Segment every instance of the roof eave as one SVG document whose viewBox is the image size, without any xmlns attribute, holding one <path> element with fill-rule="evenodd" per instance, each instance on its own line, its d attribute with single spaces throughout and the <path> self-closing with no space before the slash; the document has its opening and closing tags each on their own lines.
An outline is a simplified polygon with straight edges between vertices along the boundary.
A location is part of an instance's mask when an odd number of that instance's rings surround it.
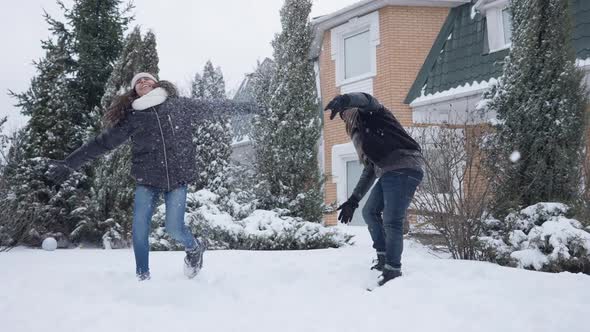
<svg viewBox="0 0 590 332">
<path fill-rule="evenodd" d="M 474 85 L 474 87 L 470 89 L 464 89 L 455 93 L 451 92 L 461 87 L 458 86 L 426 96 L 416 97 L 412 100 L 406 100 L 407 104 L 413 108 L 430 105 L 474 95 L 481 94 L 489 88 L 489 83 L 497 81 L 498 77 L 492 77 L 488 80 L 480 82 L 474 82 L 469 85 Z M 585 72 L 587 76 L 590 76 L 590 58 L 585 59 L 576 59 L 576 63 L 577 67 Z"/>
</svg>

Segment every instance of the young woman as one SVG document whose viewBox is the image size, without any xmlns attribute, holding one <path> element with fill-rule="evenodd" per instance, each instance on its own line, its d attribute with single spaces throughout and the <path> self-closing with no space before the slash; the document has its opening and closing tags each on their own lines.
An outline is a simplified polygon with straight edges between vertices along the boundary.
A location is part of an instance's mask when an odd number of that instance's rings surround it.
<svg viewBox="0 0 590 332">
<path fill-rule="evenodd" d="M 187 186 L 195 177 L 195 160 L 196 148 L 193 139 L 193 126 L 202 118 L 218 115 L 223 109 L 234 108 L 240 109 L 244 107 L 230 102 L 207 103 L 178 96 L 176 88 L 170 82 L 157 80 L 154 76 L 148 73 L 137 73 L 131 81 L 131 90 L 114 101 L 106 115 L 108 128 L 72 153 L 62 161 L 52 161 L 47 176 L 57 183 L 63 182 L 72 172 L 88 162 L 115 148 L 131 137 L 132 149 L 132 162 L 131 173 L 137 184 L 135 195 L 132 234 L 136 265 L 136 273 L 139 280 L 150 280 L 149 257 L 149 244 L 148 240 L 152 215 L 160 194 L 164 195 L 166 210 L 166 231 L 176 240 L 184 245 L 186 252 L 184 263 L 186 277 L 191 278 L 196 276 L 203 264 L 203 256 L 205 245 L 196 240 L 184 223 Z"/>
<path fill-rule="evenodd" d="M 352 93 L 337 96 L 327 105 L 326 110 L 331 110 L 331 121 L 337 113 L 345 123 L 346 130 L 364 167 L 362 174 L 350 198 L 337 209 L 341 211 L 338 219 L 344 223 L 349 223 L 360 201 L 371 187 L 377 178 L 379 179 L 372 190 L 362 213 L 373 241 L 373 247 L 377 252 L 377 263 L 372 268 L 383 272 L 379 284 L 381 286 L 390 280 L 401 276 L 401 257 L 403 249 L 403 225 L 407 210 L 417 188 L 423 177 L 424 162 L 419 144 L 411 138 L 391 112 L 370 95 L 365 93 Z"/>
</svg>

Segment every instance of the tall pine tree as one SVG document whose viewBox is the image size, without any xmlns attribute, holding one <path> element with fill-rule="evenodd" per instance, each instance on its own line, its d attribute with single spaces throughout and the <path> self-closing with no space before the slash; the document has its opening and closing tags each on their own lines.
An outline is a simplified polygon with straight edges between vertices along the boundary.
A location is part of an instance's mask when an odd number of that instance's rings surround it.
<svg viewBox="0 0 590 332">
<path fill-rule="evenodd" d="M 122 34 L 129 20 L 119 8 L 120 1 L 75 0 L 71 10 L 60 4 L 65 13 L 67 24 L 57 21 L 45 15 L 53 36 L 42 44 L 47 53 L 44 58 L 36 63 L 38 75 L 31 81 L 31 87 L 23 94 L 14 94 L 23 113 L 31 117 L 24 131 L 21 147 L 25 158 L 7 175 L 14 199 L 14 213 L 19 219 L 24 211 L 28 211 L 22 222 L 29 224 L 27 233 L 39 235 L 29 237 L 29 243 L 36 244 L 44 234 L 58 232 L 78 240 L 96 240 L 90 235 L 77 235 L 71 232 L 83 223 L 91 223 L 94 218 L 90 205 L 88 172 L 75 174 L 58 188 L 47 182 L 44 176 L 47 167 L 45 158 L 62 159 L 82 144 L 93 129 L 99 127 L 98 116 L 92 112 L 100 103 L 106 81 L 112 69 L 112 64 L 121 50 Z"/>
<path fill-rule="evenodd" d="M 191 84 L 191 98 L 196 99 L 202 99 L 205 93 L 204 90 L 204 86 L 202 77 L 200 73 L 196 73 Z"/>
<path fill-rule="evenodd" d="M 276 65 L 273 60 L 266 58 L 262 63 L 258 63 L 256 71 L 252 75 L 251 77 L 253 97 L 257 105 L 263 109 L 266 109 L 270 107 L 271 93 L 271 82 L 274 75 Z"/>
<path fill-rule="evenodd" d="M 225 84 L 223 74 L 220 67 L 215 68 L 209 59 L 204 66 L 202 76 L 198 72 L 195 76 L 192 86 L 192 97 L 196 99 L 207 100 L 221 100 L 226 99 Z"/>
<path fill-rule="evenodd" d="M 260 200 L 266 209 L 285 208 L 290 210 L 293 215 L 315 222 L 321 221 L 322 194 L 318 158 L 318 143 L 320 136 L 320 115 L 312 61 L 309 58 L 312 36 L 309 19 L 312 4 L 310 0 L 286 0 L 281 10 L 282 32 L 276 36 L 273 42 L 275 65 L 274 75 L 270 83 L 270 94 L 267 107 L 255 120 L 254 143 L 256 151 L 256 166 L 262 189 Z"/>
<path fill-rule="evenodd" d="M 197 146 L 197 156 L 196 169 L 198 173 L 195 183 L 197 189 L 206 188 L 223 195 L 227 192 L 226 180 L 231 152 L 231 144 L 232 138 L 229 118 L 223 109 L 212 109 L 208 111 L 220 112 L 207 119 L 201 119 L 196 129 L 194 140 Z M 207 61 L 204 67 L 202 75 L 196 74 L 193 83 L 192 97 L 199 100 L 205 100 L 211 102 L 226 100 L 224 79 L 220 67 L 214 68 L 212 61 Z"/>
<path fill-rule="evenodd" d="M 122 50 L 124 40 L 123 35 L 129 23 L 133 18 L 126 15 L 133 7 L 130 3 L 127 7 L 121 8 L 122 0 L 74 0 L 72 9 L 65 12 L 65 16 L 72 29 L 72 50 L 76 56 L 76 95 L 82 103 L 81 112 L 90 116 L 86 119 L 89 127 L 97 128 L 100 120 L 99 114 L 91 114 L 95 107 L 100 106 L 101 99 L 104 93 L 105 86 L 113 68 L 115 62 Z"/>
<path fill-rule="evenodd" d="M 53 36 L 41 44 L 46 53 L 44 58 L 36 62 L 37 76 L 32 79 L 30 88 L 24 93 L 12 95 L 18 100 L 17 105 L 21 107 L 23 114 L 31 117 L 19 137 L 19 145 L 14 147 L 9 156 L 11 163 L 7 169 L 6 177 L 12 201 L 6 211 L 25 226 L 18 229 L 32 235 L 25 240 L 30 244 L 38 244 L 43 234 L 59 232 L 67 236 L 77 223 L 90 219 L 88 207 L 89 199 L 86 190 L 82 188 L 80 181 L 85 180 L 83 175 L 77 174 L 64 184 L 57 190 L 43 177 L 47 167 L 45 158 L 62 159 L 83 142 L 86 126 L 83 120 L 84 116 L 80 109 L 81 103 L 71 94 L 76 84 L 72 74 L 75 69 L 74 55 L 71 51 L 72 35 L 64 24 L 53 19 L 45 13 L 45 20 L 49 25 Z M 12 234 L 11 237 L 21 239 L 23 234 Z"/>
<path fill-rule="evenodd" d="M 520 0 L 511 2 L 513 28 L 512 47 L 504 67 L 504 73 L 498 84 L 485 95 L 489 101 L 485 110 L 497 113 L 498 122 L 495 138 L 492 142 L 493 149 L 487 163 L 498 177 L 498 181 L 494 183 L 497 213 L 502 216 L 510 209 L 547 201 L 571 202 L 575 199 L 580 177 L 580 152 L 582 148 L 585 104 L 581 73 L 575 66 L 575 54 L 571 42 L 571 20 L 568 0 Z M 518 160 L 509 161 L 510 156 L 516 151 L 522 156 Z"/>
<path fill-rule="evenodd" d="M 84 124 L 80 121 L 83 116 L 78 108 L 82 105 L 70 94 L 76 82 L 70 77 L 75 67 L 73 56 L 69 47 L 71 43 L 71 36 L 64 24 L 55 20 L 45 13 L 45 20 L 50 26 L 53 37 L 43 42 L 42 47 L 46 53 L 45 57 L 35 63 L 38 75 L 32 79 L 30 87 L 25 93 L 17 94 L 12 94 L 18 101 L 17 106 L 21 107 L 23 115 L 28 115 L 30 119 L 25 129 L 26 135 L 25 149 L 27 158 L 42 157 L 61 159 L 83 142 Z"/>
<path fill-rule="evenodd" d="M 3 117 L 5 118 L 0 118 L 0 188 L 6 187 L 3 185 L 4 181 L 4 170 L 6 166 L 7 161 L 7 157 L 10 140 L 9 136 L 5 132 L 4 126 L 7 121 L 7 117 Z"/>
</svg>

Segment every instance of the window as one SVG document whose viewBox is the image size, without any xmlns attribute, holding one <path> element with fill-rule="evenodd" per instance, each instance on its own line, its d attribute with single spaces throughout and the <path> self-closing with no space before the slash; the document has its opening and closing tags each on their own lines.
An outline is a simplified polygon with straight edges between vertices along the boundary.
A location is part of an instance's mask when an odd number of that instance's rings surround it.
<svg viewBox="0 0 590 332">
<path fill-rule="evenodd" d="M 504 37 L 504 44 L 506 45 L 511 44 L 512 36 L 512 16 L 509 9 L 507 8 L 506 8 L 502 10 L 503 31 Z"/>
<path fill-rule="evenodd" d="M 344 51 L 345 73 L 345 79 L 348 79 L 360 76 L 368 73 L 371 71 L 369 35 L 369 31 L 365 31 L 344 39 Z"/>
<path fill-rule="evenodd" d="M 377 70 L 376 65 L 376 47 L 380 44 L 379 33 L 379 12 L 375 11 L 366 15 L 350 19 L 350 21 L 331 29 L 331 59 L 335 61 L 336 69 L 335 81 L 337 87 L 344 88 L 349 85 L 361 84 L 362 86 L 372 85 L 372 79 L 376 74 Z"/>
<path fill-rule="evenodd" d="M 347 193 L 347 197 L 351 196 L 357 183 L 358 183 L 364 167 L 357 159 L 352 161 L 346 161 L 346 177 Z M 370 194 L 370 190 L 363 198 L 359 203 L 359 207 L 357 209 L 358 212 L 354 213 L 351 225 L 366 225 L 360 212 L 366 203 L 367 199 Z"/>
<path fill-rule="evenodd" d="M 475 5 L 475 9 L 479 11 L 486 18 L 487 38 L 489 50 L 491 53 L 503 50 L 508 48 L 511 46 L 512 36 L 512 17 L 508 0 L 479 0 Z"/>
</svg>

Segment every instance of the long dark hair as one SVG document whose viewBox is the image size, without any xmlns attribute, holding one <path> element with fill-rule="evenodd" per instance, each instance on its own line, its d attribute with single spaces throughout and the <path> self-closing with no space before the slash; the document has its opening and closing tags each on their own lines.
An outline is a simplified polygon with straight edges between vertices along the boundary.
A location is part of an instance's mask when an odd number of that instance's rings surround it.
<svg viewBox="0 0 590 332">
<path fill-rule="evenodd" d="M 122 120 L 126 118 L 128 112 L 131 108 L 132 102 L 139 98 L 139 96 L 133 87 L 125 93 L 116 97 L 113 101 L 105 114 L 104 118 L 106 125 L 110 127 L 114 126 Z M 154 88 L 161 87 L 165 89 L 170 97 L 174 97 L 178 96 L 177 87 L 176 89 L 175 85 L 168 81 L 164 80 L 157 82 Z"/>
</svg>

